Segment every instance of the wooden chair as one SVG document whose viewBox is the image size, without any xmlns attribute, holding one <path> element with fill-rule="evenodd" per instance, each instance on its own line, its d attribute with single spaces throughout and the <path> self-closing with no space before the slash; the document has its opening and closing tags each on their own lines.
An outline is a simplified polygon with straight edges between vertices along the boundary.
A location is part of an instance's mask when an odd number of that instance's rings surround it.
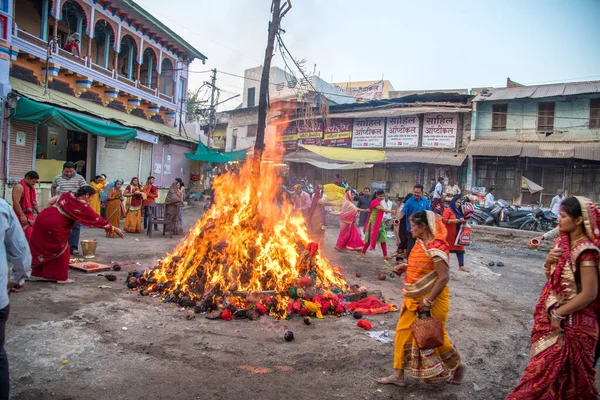
<svg viewBox="0 0 600 400">
<path fill-rule="evenodd" d="M 163 225 L 163 236 L 166 236 L 167 227 L 170 223 L 167 219 L 166 213 L 166 209 L 164 204 L 152 203 L 148 205 L 148 214 L 149 212 L 148 221 L 147 234 L 151 239 L 154 229 L 152 228 L 156 225 Z M 171 231 L 169 228 L 169 237 L 173 237 Z"/>
</svg>

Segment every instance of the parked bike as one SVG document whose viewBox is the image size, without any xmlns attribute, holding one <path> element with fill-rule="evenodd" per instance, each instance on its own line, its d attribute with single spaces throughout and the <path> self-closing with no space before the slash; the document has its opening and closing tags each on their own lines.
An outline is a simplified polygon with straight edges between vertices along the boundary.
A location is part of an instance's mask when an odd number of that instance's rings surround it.
<svg viewBox="0 0 600 400">
<path fill-rule="evenodd" d="M 538 203 L 532 210 L 532 216 L 528 220 L 524 221 L 519 229 L 531 231 L 546 232 L 551 230 L 557 227 L 558 223 L 557 216 L 550 211 L 546 211 L 542 210 L 542 203 Z"/>
</svg>

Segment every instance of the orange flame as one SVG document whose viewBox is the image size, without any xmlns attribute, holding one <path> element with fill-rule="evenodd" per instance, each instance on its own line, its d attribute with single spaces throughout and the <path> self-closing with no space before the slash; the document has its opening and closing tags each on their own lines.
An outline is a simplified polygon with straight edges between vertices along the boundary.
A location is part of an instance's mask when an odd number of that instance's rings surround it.
<svg viewBox="0 0 600 400">
<path fill-rule="evenodd" d="M 229 172 L 216 178 L 213 185 L 215 192 L 215 201 L 212 207 L 179 244 L 172 254 L 168 254 L 151 274 L 158 284 L 163 284 L 162 292 L 180 297 L 189 296 L 192 301 L 203 301 L 210 298 L 222 305 L 222 299 L 236 297 L 235 292 L 255 293 L 269 291 L 277 292 L 274 297 L 278 303 L 279 318 L 285 314 L 285 306 L 288 299 L 285 294 L 299 277 L 310 276 L 315 287 L 320 289 L 347 288 L 347 284 L 339 270 L 333 267 L 325 258 L 318 254 L 311 260 L 306 249 L 311 240 L 308 234 L 303 217 L 294 212 L 292 206 L 284 200 L 278 202 L 281 180 L 273 164 L 262 163 L 259 177 L 254 178 L 251 168 L 252 163 L 248 160 L 238 173 Z"/>
</svg>

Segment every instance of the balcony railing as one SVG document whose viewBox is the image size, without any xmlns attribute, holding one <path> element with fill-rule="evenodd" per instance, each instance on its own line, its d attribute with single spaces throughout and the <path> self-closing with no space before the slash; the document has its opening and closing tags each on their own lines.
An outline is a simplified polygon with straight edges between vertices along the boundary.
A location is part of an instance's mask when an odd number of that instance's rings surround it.
<svg viewBox="0 0 600 400">
<path fill-rule="evenodd" d="M 51 62 L 59 65 L 60 67 L 102 83 L 165 107 L 170 109 L 174 109 L 175 102 L 173 96 L 169 96 L 161 93 L 156 89 L 149 88 L 136 80 L 131 80 L 108 69 L 96 64 L 86 57 L 80 58 L 63 49 L 60 48 L 51 50 L 50 59 Z M 16 35 L 13 36 L 13 44 L 23 53 L 30 54 L 43 60 L 47 58 L 48 44 L 39 38 L 29 33 L 16 28 Z"/>
</svg>

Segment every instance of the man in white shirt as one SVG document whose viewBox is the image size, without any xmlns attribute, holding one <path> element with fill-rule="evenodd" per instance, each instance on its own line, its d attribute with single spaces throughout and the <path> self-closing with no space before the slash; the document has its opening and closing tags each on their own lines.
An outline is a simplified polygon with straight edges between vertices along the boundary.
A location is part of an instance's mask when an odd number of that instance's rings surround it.
<svg viewBox="0 0 600 400">
<path fill-rule="evenodd" d="M 485 202 L 484 207 L 486 208 L 490 208 L 494 206 L 496 201 L 494 196 L 493 193 L 495 189 L 493 186 L 489 188 L 488 192 L 485 197 Z"/>
<path fill-rule="evenodd" d="M 385 193 L 384 198 L 381 203 L 383 207 L 384 208 L 389 210 L 393 209 L 393 202 L 390 198 L 389 193 Z M 393 217 L 392 213 L 384 213 L 384 217 L 383 218 L 386 229 L 391 229 L 392 217 Z"/>
<path fill-rule="evenodd" d="M 552 199 L 550 207 L 552 212 L 553 213 L 558 216 L 560 211 L 560 206 L 565 199 L 563 195 L 563 189 L 558 189 L 557 194 L 557 196 L 556 196 Z"/>
<path fill-rule="evenodd" d="M 439 207 L 439 214 L 443 214 L 444 210 L 443 196 L 444 184 L 444 179 L 445 178 L 442 177 L 438 178 L 438 182 L 435 186 L 431 208 L 432 211 L 437 212 L 436 207 L 440 206 Z"/>
<path fill-rule="evenodd" d="M 455 182 L 454 184 L 450 185 L 447 189 L 447 194 L 453 197 L 461 194 L 461 190 L 457 183 Z"/>
</svg>

